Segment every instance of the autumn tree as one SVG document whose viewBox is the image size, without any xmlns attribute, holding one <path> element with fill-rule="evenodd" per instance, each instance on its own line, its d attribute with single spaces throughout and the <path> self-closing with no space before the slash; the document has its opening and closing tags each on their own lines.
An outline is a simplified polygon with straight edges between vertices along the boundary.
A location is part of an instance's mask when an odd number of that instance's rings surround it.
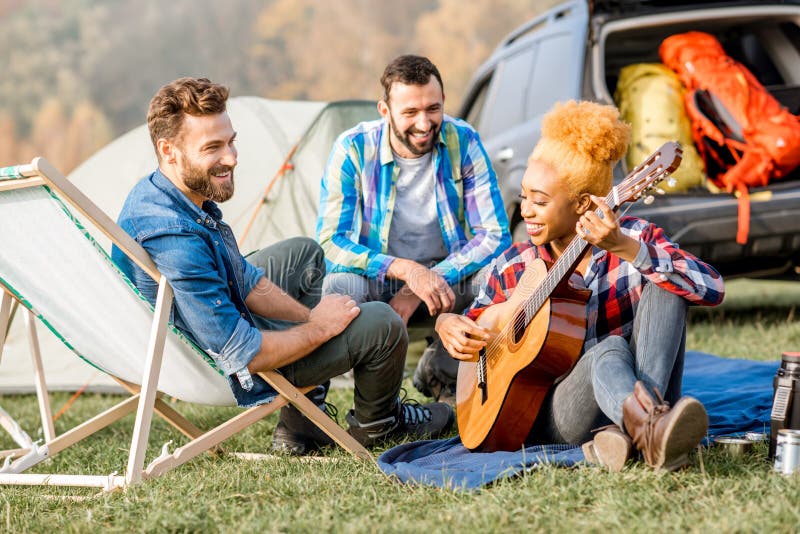
<svg viewBox="0 0 800 534">
<path fill-rule="evenodd" d="M 342 0 L 334 2 L 318 2 L 314 0 L 277 0 L 259 14 L 254 28 L 257 38 L 252 51 L 254 62 L 262 71 L 266 86 L 263 93 L 271 97 L 325 100 L 356 98 L 376 99 L 380 96 L 379 77 L 386 64 L 395 56 L 404 53 L 419 52 L 419 46 L 413 39 L 414 24 L 418 16 L 430 8 L 430 2 L 410 1 L 401 4 L 387 0 Z"/>
<path fill-rule="evenodd" d="M 440 0 L 438 8 L 420 16 L 415 26 L 414 41 L 422 44 L 421 52 L 429 57 L 440 69 L 446 88 L 448 110 L 455 112 L 471 76 L 477 67 L 488 58 L 500 39 L 511 30 L 529 19 L 542 9 L 543 2 L 531 2 L 527 0 L 496 0 L 492 2 L 465 2 L 458 0 Z"/>
<path fill-rule="evenodd" d="M 62 168 L 66 161 L 66 133 L 68 121 L 62 102 L 55 98 L 48 98 L 34 118 L 31 136 L 31 143 L 40 155 L 44 156 L 55 165 Z"/>
<path fill-rule="evenodd" d="M 204 76 L 231 87 L 233 95 L 256 95 L 271 98 L 329 100 L 356 98 L 378 99 L 381 94 L 378 80 L 385 65 L 398 54 L 415 53 L 429 56 L 442 71 L 446 92 L 446 110 L 456 112 L 465 84 L 476 67 L 487 57 L 502 36 L 556 0 L 475 0 L 467 3 L 454 0 L 231 0 L 219 3 L 212 0 L 63 0 L 0 0 L 0 71 L 0 124 L 1 156 L 15 163 L 38 153 L 64 165 L 73 165 L 104 141 L 143 123 L 149 99 L 161 85 L 181 76 Z"/>
<path fill-rule="evenodd" d="M 14 119 L 8 112 L 0 112 L 0 167 L 8 166 L 19 163 L 16 159 L 16 146 L 17 142 L 16 135 L 16 128 Z"/>
<path fill-rule="evenodd" d="M 65 133 L 65 143 L 63 168 L 68 171 L 76 167 L 100 148 L 112 140 L 112 130 L 107 118 L 89 102 L 83 102 L 75 108 Z"/>
</svg>

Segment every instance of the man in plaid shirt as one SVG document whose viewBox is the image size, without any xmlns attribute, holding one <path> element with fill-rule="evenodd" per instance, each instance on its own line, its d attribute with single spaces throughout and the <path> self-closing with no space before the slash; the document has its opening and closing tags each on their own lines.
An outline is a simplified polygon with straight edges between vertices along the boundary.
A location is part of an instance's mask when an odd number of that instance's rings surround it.
<svg viewBox="0 0 800 534">
<path fill-rule="evenodd" d="M 510 244 L 507 219 L 494 172 L 477 133 L 466 123 L 443 114 L 443 84 L 437 68 L 426 58 L 409 55 L 397 57 L 386 68 L 381 80 L 385 93 L 377 108 L 384 119 L 362 123 L 342 134 L 333 147 L 322 182 L 317 237 L 325 253 L 328 273 L 323 291 L 349 295 L 357 302 L 386 301 L 407 324 L 412 315 L 433 316 L 453 310 L 461 311 L 473 300 L 482 279 L 477 273 Z M 454 379 L 455 365 L 437 342 L 421 359 L 423 368 L 434 360 L 449 365 Z M 414 382 L 424 393 L 432 394 L 423 375 Z"/>
<path fill-rule="evenodd" d="M 518 287 L 525 269 L 537 258 L 554 263 L 577 236 L 592 245 L 575 268 L 592 293 L 586 305 L 587 323 L 582 355 L 570 372 L 556 380 L 537 414 L 527 442 L 582 444 L 587 460 L 620 471 L 637 447 L 648 465 L 657 469 L 672 470 L 687 464 L 688 454 L 705 435 L 709 419 L 702 405 L 695 399 L 681 395 L 688 304 L 713 306 L 723 302 L 724 288 L 719 272 L 667 239 L 662 229 L 642 219 L 615 216 L 603 198 L 611 188 L 613 166 L 625 154 L 630 136 L 630 126 L 620 121 L 616 108 L 588 102 L 570 102 L 556 107 L 543 118 L 542 137 L 531 155 L 522 183 L 521 212 L 531 240 L 513 245 L 495 260 L 483 289 L 465 315 L 445 314 L 438 317 L 436 329 L 449 352 L 455 359 L 472 361 L 503 326 L 501 317 L 513 316 L 514 310 L 504 305 Z M 591 432 L 607 425 L 591 439 Z"/>
</svg>

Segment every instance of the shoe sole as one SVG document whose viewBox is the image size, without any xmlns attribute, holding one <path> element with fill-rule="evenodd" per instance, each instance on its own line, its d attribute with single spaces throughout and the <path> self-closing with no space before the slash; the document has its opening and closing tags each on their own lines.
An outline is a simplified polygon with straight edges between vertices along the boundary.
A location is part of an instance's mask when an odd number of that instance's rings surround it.
<svg viewBox="0 0 800 534">
<path fill-rule="evenodd" d="M 597 465 L 601 465 L 599 460 L 594 449 L 594 442 L 592 441 L 581 444 L 581 448 L 584 455 L 585 460 L 588 464 Z"/>
<path fill-rule="evenodd" d="M 304 443 L 291 442 L 291 443 L 285 441 L 277 442 L 273 441 L 271 448 L 272 452 L 287 454 L 294 456 L 306 456 L 310 451 L 306 447 Z"/>
<path fill-rule="evenodd" d="M 620 472 L 624 467 L 627 461 L 632 456 L 633 446 L 629 438 L 618 432 L 605 430 L 597 433 L 594 439 L 593 448 L 594 452 L 599 464 L 604 466 L 613 472 Z"/>
<path fill-rule="evenodd" d="M 424 432 L 413 428 L 417 425 L 410 425 L 399 422 L 391 429 L 370 433 L 368 427 L 375 424 L 361 425 L 356 420 L 352 410 L 345 416 L 345 421 L 349 426 L 347 432 L 363 446 L 369 448 L 391 441 L 406 440 L 413 440 L 436 439 L 440 437 L 451 430 L 456 421 L 455 410 L 445 403 L 438 402 L 425 405 L 432 411 L 441 411 L 435 405 L 441 405 L 447 408 L 447 420 L 437 428 L 433 428 Z M 381 421 L 389 423 L 391 417 Z M 432 419 L 437 418 L 432 415 Z"/>
<path fill-rule="evenodd" d="M 672 471 L 679 469 L 688 463 L 688 455 L 700 442 L 707 433 L 708 425 L 708 415 L 700 402 L 690 397 L 682 397 L 671 410 L 676 413 L 670 418 L 670 423 L 664 431 L 664 441 L 651 467 L 659 470 Z"/>
<path fill-rule="evenodd" d="M 452 422 L 443 429 L 425 433 L 407 432 L 402 430 L 397 430 L 375 437 L 364 436 L 361 432 L 354 432 L 351 427 L 346 431 L 363 446 L 368 449 L 381 445 L 385 445 L 393 442 L 410 441 L 415 441 L 431 439 L 438 439 L 452 428 Z"/>
<path fill-rule="evenodd" d="M 288 454 L 295 456 L 304 456 L 317 451 L 321 448 L 314 445 L 307 440 L 297 439 L 296 434 L 281 428 L 276 428 L 273 434 L 273 438 L 271 448 L 273 452 Z"/>
</svg>

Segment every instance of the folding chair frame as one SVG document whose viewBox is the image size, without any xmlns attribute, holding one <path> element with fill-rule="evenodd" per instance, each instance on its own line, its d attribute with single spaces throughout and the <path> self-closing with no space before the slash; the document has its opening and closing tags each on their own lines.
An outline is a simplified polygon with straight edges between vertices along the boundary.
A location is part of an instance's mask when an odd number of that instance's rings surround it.
<svg viewBox="0 0 800 534">
<path fill-rule="evenodd" d="M 54 425 L 47 393 L 34 316 L 30 311 L 25 310 L 24 317 L 33 363 L 35 389 L 38 401 L 43 433 L 46 440 L 50 441 L 55 438 Z M 0 304 L 0 363 L 2 363 L 2 350 L 4 346 L 9 325 L 13 317 L 12 302 L 15 302 L 8 291 L 2 291 L 2 304 Z M 24 434 L 24 439 L 14 438 L 22 448 L 12 451 L 0 451 L 0 458 L 17 455 L 27 451 L 33 442 L 19 429 L 14 434 Z"/>
<path fill-rule="evenodd" d="M 358 458 L 375 462 L 371 454 L 303 394 L 314 387 L 297 388 L 276 371 L 259 373 L 279 394 L 271 403 L 250 408 L 207 432 L 203 432 L 159 398 L 157 390 L 173 297 L 172 289 L 144 249 L 93 203 L 44 158 L 35 158 L 31 164 L 19 166 L 17 172 L 25 178 L 0 181 L 0 191 L 47 185 L 91 222 L 159 284 L 141 387 L 114 377 L 132 396 L 68 431 L 56 437 L 46 386 L 33 313 L 27 310 L 25 316 L 34 368 L 37 395 L 46 443 L 9 451 L 0 451 L 0 456 L 6 456 L 6 463 L 0 470 L 0 484 L 78 486 L 102 488 L 108 490 L 138 483 L 145 479 L 157 477 L 207 451 L 213 451 L 224 440 L 266 417 L 288 403 L 292 404 L 338 444 Z M 21 472 L 67 448 L 130 413 L 137 411 L 125 477 L 113 473 L 107 476 L 99 475 L 28 474 Z M 170 454 L 165 443 L 161 454 L 145 468 L 144 464 L 150 429 L 154 411 L 191 440 Z M 11 292 L 6 288 L 0 308 L 0 356 L 4 343 L 12 301 Z"/>
</svg>

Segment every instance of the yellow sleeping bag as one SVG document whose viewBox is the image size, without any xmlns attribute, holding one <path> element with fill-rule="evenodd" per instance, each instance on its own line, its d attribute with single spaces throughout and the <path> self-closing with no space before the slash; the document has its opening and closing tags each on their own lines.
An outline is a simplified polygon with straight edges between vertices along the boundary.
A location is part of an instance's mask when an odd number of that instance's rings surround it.
<svg viewBox="0 0 800 534">
<path fill-rule="evenodd" d="M 691 188 L 706 185 L 706 176 L 703 163 L 694 145 L 691 133 L 691 126 L 684 107 L 683 93 L 684 89 L 676 74 L 664 65 L 655 63 L 641 63 L 627 66 L 622 69 L 614 96 L 623 120 L 631 124 L 632 136 L 626 162 L 631 170 L 667 141 L 678 141 L 683 149 L 683 161 L 673 176 L 677 183 L 671 188 L 664 182 L 659 186 L 667 192 L 683 192 Z"/>
</svg>

